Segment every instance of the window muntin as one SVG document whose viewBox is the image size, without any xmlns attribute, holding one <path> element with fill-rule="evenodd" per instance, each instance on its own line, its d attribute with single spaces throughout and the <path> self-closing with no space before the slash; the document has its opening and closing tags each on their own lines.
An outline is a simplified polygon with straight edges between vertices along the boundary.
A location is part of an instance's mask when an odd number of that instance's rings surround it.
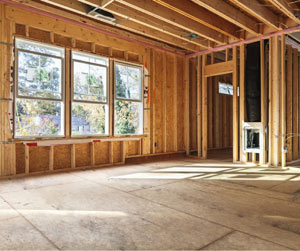
<svg viewBox="0 0 300 251">
<path fill-rule="evenodd" d="M 34 42 L 16 38 L 16 81 L 15 118 L 14 135 L 18 138 L 29 137 L 33 138 L 38 137 L 59 137 L 64 136 L 64 110 L 63 75 L 64 48 L 53 46 Z"/>
<path fill-rule="evenodd" d="M 143 133 L 143 113 L 142 90 L 142 85 L 143 81 L 142 76 L 143 72 L 143 68 L 139 66 L 117 62 L 115 64 L 115 80 L 114 78 L 115 86 L 114 119 L 114 135 L 139 135 Z"/>
<path fill-rule="evenodd" d="M 88 54 L 76 52 L 72 52 L 72 70 L 73 68 L 72 86 L 72 136 L 101 135 L 109 135 L 109 117 L 108 94 L 108 59 Z"/>
</svg>

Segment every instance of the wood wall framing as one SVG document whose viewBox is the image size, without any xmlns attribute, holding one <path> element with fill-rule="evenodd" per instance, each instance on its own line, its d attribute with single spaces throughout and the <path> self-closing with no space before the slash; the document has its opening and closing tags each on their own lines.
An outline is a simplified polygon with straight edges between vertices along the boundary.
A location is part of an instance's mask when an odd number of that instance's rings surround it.
<svg viewBox="0 0 300 251">
<path fill-rule="evenodd" d="M 300 20 L 293 15 L 293 10 L 298 4 L 285 5 L 286 1 L 268 1 L 272 7 L 263 5 L 264 1 L 231 0 L 227 1 L 195 0 L 187 1 L 185 6 L 181 1 L 161 0 L 118 0 L 102 1 L 103 6 L 98 6 L 100 1 L 88 0 L 44 0 L 38 1 L 0 0 L 0 173 L 0 177 L 28 175 L 35 173 L 54 172 L 69 169 L 97 167 L 123 164 L 129 161 L 156 156 L 184 155 L 193 158 L 206 159 L 210 150 L 215 149 L 232 148 L 232 162 L 254 162 L 259 165 L 269 165 L 276 166 L 300 159 L 300 76 L 299 47 L 286 42 L 285 34 L 299 30 Z M 80 142 L 72 141 L 70 124 L 71 82 L 69 77 L 65 77 L 65 112 L 66 136 L 60 140 L 65 144 L 45 144 L 47 140 L 35 139 L 31 145 L 27 141 L 14 139 L 11 127 L 12 102 L 14 98 L 11 92 L 15 83 L 12 70 L 14 66 L 14 37 L 23 38 L 64 47 L 66 64 L 65 75 L 71 76 L 71 66 L 70 62 L 72 49 L 108 57 L 111 66 L 117 60 L 144 66 L 144 87 L 143 135 L 124 137 L 113 137 L 113 85 L 114 71 L 112 66 L 109 73 L 110 81 L 110 114 L 109 121 L 110 133 L 109 137 L 85 138 Z M 246 121 L 245 70 L 247 43 L 251 42 L 260 42 L 261 122 L 265 130 L 263 140 L 264 151 L 260 154 L 247 154 L 242 149 L 242 126 Z M 86 13 L 87 4 L 111 11 L 119 21 L 113 24 Z M 234 96 L 218 94 L 218 82 L 232 83 Z"/>
<path fill-rule="evenodd" d="M 184 110 L 187 100 L 184 96 L 187 90 L 188 80 L 184 80 L 185 72 L 185 59 L 181 56 L 141 46 L 137 46 L 121 39 L 111 38 L 103 34 L 83 29 L 67 23 L 63 24 L 60 21 L 32 13 L 28 19 L 29 12 L 9 6 L 0 4 L 1 16 L 1 55 L 5 55 L 1 59 L 1 84 L 1 97 L 9 100 L 0 100 L 1 113 L 0 156 L 1 176 L 27 175 L 34 173 L 49 172 L 74 168 L 94 167 L 125 163 L 126 158 L 175 153 L 182 153 L 186 151 L 186 136 L 181 132 L 185 130 Z M 77 144 L 71 144 L 47 146 L 30 146 L 23 144 L 21 140 L 13 140 L 9 122 L 10 76 L 10 70 L 14 37 L 20 37 L 41 42 L 62 46 L 66 48 L 66 61 L 68 62 L 70 51 L 73 49 L 108 57 L 112 60 L 116 59 L 144 65 L 147 71 L 143 80 L 148 83 L 149 90 L 148 95 L 144 99 L 144 135 L 140 137 L 106 137 L 96 142 Z M 67 62 L 66 74 L 70 74 L 70 66 Z M 68 78 L 66 78 L 66 89 L 70 86 Z M 111 87 L 113 79 L 112 71 L 110 75 Z M 68 125 L 66 135 L 70 135 Z M 66 100 L 70 95 L 67 90 Z M 68 102 L 66 102 L 66 112 L 68 109 Z M 71 115 L 66 114 L 66 119 Z"/>
</svg>

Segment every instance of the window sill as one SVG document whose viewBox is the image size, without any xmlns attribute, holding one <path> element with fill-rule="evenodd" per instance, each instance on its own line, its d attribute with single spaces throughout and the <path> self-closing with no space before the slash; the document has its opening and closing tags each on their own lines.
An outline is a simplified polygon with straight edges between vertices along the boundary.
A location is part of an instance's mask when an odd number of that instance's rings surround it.
<svg viewBox="0 0 300 251">
<path fill-rule="evenodd" d="M 21 138 L 13 139 L 14 144 L 15 143 L 19 143 L 28 144 L 36 143 L 36 146 L 46 146 L 57 145 L 74 144 L 91 143 L 96 142 L 100 142 L 121 141 L 138 141 L 142 139 L 143 138 L 147 137 L 147 133 L 142 135 L 136 135 L 116 136 L 112 136 L 92 137 L 80 137 L 60 138 L 50 138 L 52 139 L 47 138 L 43 139 L 39 138 L 35 139 L 28 139 L 24 138 L 24 139 Z"/>
</svg>

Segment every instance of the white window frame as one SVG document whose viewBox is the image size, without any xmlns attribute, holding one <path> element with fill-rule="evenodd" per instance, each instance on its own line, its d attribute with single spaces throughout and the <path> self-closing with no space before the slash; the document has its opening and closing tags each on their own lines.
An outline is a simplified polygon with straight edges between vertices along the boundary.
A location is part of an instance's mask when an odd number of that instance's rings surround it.
<svg viewBox="0 0 300 251">
<path fill-rule="evenodd" d="M 65 137 L 66 131 L 65 108 L 65 48 L 42 42 L 38 42 L 33 40 L 26 39 L 15 37 L 15 42 L 14 46 L 15 50 L 15 59 L 14 88 L 13 117 L 14 122 L 13 125 L 13 132 L 14 138 L 19 139 L 25 139 L 48 138 L 61 138 Z M 34 97 L 29 96 L 19 95 L 18 90 L 18 82 L 19 78 L 18 74 L 19 64 L 19 52 L 31 53 L 32 54 L 39 55 L 52 58 L 61 59 L 61 99 L 50 98 Z M 62 129 L 63 135 L 44 135 L 22 136 L 16 136 L 16 99 L 41 100 L 57 102 L 61 102 L 61 111 L 63 120 L 60 124 L 64 127 Z M 37 52 L 20 48 L 17 48 L 16 42 L 17 40 L 35 44 L 48 47 L 57 48 L 63 51 L 63 56 L 59 57 L 54 55 Z"/>
<path fill-rule="evenodd" d="M 110 66 L 110 62 L 109 58 L 97 55 L 90 53 L 73 50 L 71 50 L 71 96 L 70 117 L 70 136 L 76 138 L 98 137 L 106 137 L 110 135 L 110 131 L 109 127 L 110 121 L 110 117 L 109 115 L 111 111 L 110 110 L 109 100 L 110 87 L 109 82 L 110 84 L 110 76 L 109 72 Z M 94 101 L 80 100 L 74 99 L 74 62 L 84 63 L 85 64 L 103 67 L 107 68 L 106 69 L 106 100 L 105 102 L 101 101 Z M 108 114 L 107 121 L 105 121 L 105 123 L 107 127 L 107 133 L 103 134 L 91 134 L 73 135 L 72 132 L 72 107 L 73 103 L 94 104 L 99 104 L 106 105 L 108 110 L 107 112 Z M 75 59 L 73 57 L 73 53 L 78 54 L 80 54 L 88 56 L 107 60 L 109 64 L 105 65 L 96 63 L 88 62 L 83 60 Z"/>
<path fill-rule="evenodd" d="M 114 113 L 113 118 L 113 135 L 116 136 L 139 136 L 144 135 L 144 66 L 140 64 L 129 63 L 124 61 L 114 60 L 113 73 L 114 71 L 113 78 L 114 93 L 113 108 Z M 131 102 L 140 103 L 142 104 L 142 110 L 140 115 L 139 113 L 139 118 L 142 124 L 141 127 L 142 128 L 141 133 L 133 134 L 116 134 L 115 131 L 115 101 L 118 101 L 116 100 L 123 101 L 127 101 Z M 118 64 L 121 65 L 128 66 L 141 69 L 141 92 L 140 99 L 133 99 L 119 98 L 117 97 L 116 86 L 116 67 Z"/>
</svg>

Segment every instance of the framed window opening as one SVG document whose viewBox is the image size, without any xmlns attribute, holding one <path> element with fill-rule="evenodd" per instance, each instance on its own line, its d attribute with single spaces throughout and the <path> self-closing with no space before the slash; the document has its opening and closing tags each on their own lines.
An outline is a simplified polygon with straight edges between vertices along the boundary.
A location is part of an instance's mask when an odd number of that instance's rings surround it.
<svg viewBox="0 0 300 251">
<path fill-rule="evenodd" d="M 14 138 L 47 138 L 64 137 L 65 133 L 64 116 L 65 118 L 64 103 L 65 99 L 64 90 L 64 66 L 65 50 L 64 48 L 19 38 L 15 38 L 15 65 L 14 112 Z"/>
<path fill-rule="evenodd" d="M 109 136 L 109 59 L 92 54 L 74 51 L 71 52 L 72 58 L 72 66 L 71 111 L 71 136 L 75 137 L 98 136 Z"/>
<path fill-rule="evenodd" d="M 119 61 L 114 61 L 114 91 L 115 89 L 114 98 L 114 136 L 131 135 L 143 135 L 143 66 Z"/>
</svg>

